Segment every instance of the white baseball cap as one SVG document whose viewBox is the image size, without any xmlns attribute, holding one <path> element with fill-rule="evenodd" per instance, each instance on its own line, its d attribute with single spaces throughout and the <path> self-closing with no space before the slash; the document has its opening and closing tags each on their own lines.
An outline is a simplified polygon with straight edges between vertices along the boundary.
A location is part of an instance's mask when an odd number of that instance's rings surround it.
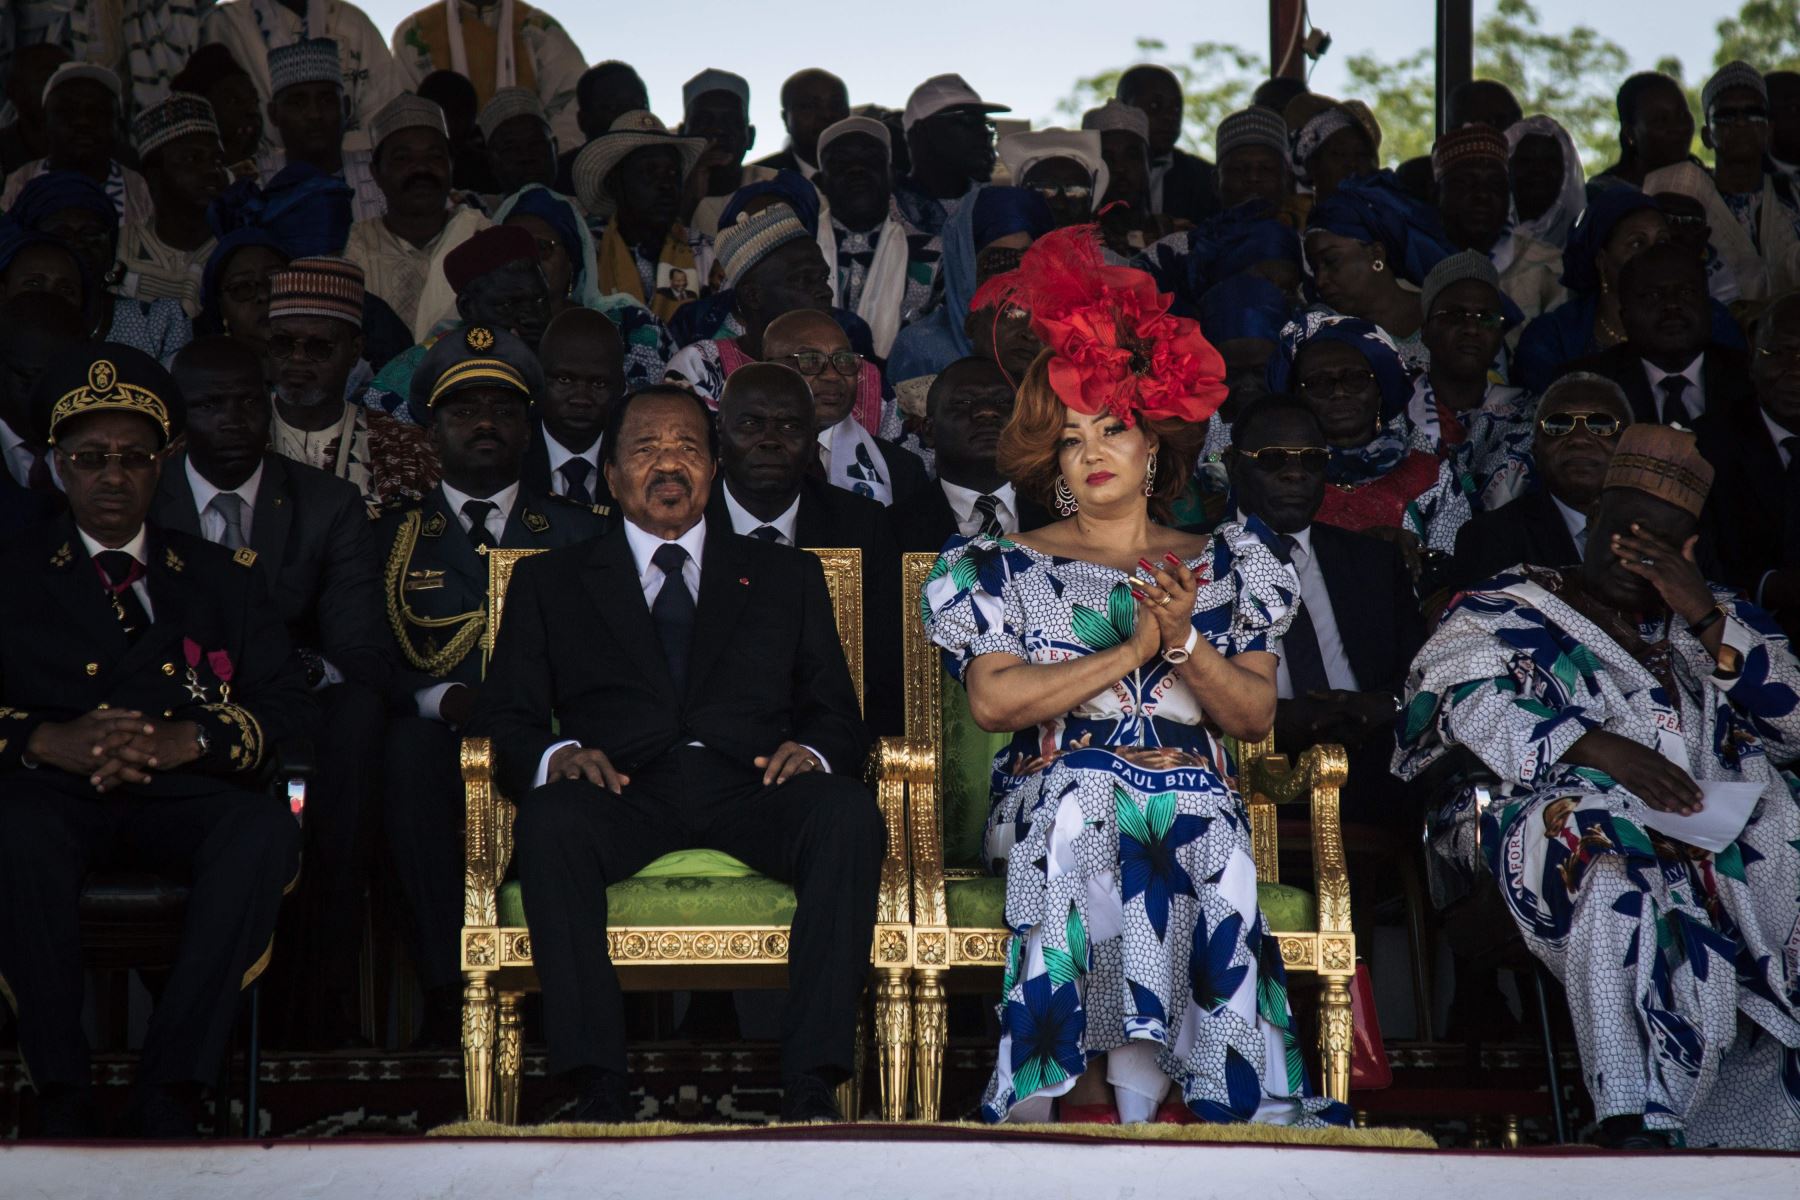
<svg viewBox="0 0 1800 1200">
<path fill-rule="evenodd" d="M 973 108 L 989 113 L 1013 111 L 1008 106 L 988 103 L 958 74 L 950 73 L 931 77 L 914 89 L 908 99 L 902 118 L 903 129 L 908 132 L 917 122 L 952 108 Z"/>
</svg>

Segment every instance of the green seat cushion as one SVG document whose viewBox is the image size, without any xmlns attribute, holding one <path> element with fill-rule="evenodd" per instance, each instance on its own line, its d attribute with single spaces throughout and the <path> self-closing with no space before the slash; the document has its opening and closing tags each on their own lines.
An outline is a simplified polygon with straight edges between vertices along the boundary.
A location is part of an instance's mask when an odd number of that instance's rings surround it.
<svg viewBox="0 0 1800 1200">
<path fill-rule="evenodd" d="M 946 904 L 949 923 L 953 928 L 1004 929 L 1005 880 L 996 876 L 946 880 Z M 1258 883 L 1258 902 L 1271 930 L 1278 932 L 1311 932 L 1316 930 L 1316 905 L 1312 893 L 1288 885 Z"/>
<path fill-rule="evenodd" d="M 718 852 L 689 850 L 665 856 L 636 876 L 606 889 L 609 926 L 724 926 L 789 925 L 797 905 L 791 886 L 756 874 L 736 860 Z M 501 926 L 519 927 L 527 924 L 520 883 L 515 880 L 504 883 L 498 894 L 498 916 Z M 672 870 L 672 861 L 685 858 L 695 870 L 680 875 Z"/>
<path fill-rule="evenodd" d="M 969 710 L 966 692 L 947 672 L 941 673 L 941 812 L 945 866 L 952 868 L 983 868 L 983 846 L 990 803 L 992 762 L 996 754 L 1012 739 L 1010 734 L 985 732 L 976 725 Z"/>
</svg>

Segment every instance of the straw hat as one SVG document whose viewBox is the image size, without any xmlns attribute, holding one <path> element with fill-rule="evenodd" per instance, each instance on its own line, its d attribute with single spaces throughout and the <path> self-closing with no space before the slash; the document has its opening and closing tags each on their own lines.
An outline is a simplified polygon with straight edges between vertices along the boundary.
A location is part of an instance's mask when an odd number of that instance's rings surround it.
<svg viewBox="0 0 1800 1200">
<path fill-rule="evenodd" d="M 592 216 L 609 218 L 616 209 L 616 200 L 603 185 L 611 172 L 633 151 L 649 146 L 672 146 L 680 154 L 683 179 L 691 173 L 707 143 L 705 138 L 686 138 L 671 133 L 659 118 L 647 110 L 633 110 L 617 117 L 606 133 L 588 143 L 577 157 L 572 172 L 579 200 Z"/>
</svg>

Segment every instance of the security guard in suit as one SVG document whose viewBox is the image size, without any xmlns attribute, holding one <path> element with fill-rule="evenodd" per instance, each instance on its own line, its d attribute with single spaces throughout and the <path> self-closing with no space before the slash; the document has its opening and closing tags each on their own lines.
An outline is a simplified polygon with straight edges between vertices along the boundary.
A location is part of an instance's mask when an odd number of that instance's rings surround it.
<svg viewBox="0 0 1800 1200">
<path fill-rule="evenodd" d="M 521 484 L 521 465 L 530 435 L 530 405 L 543 384 L 537 360 L 522 341 L 503 329 L 471 324 L 446 333 L 431 347 L 414 376 L 409 400 L 416 420 L 427 427 L 442 467 L 442 480 L 418 506 L 383 516 L 376 537 L 384 553 L 384 604 L 401 663 L 392 692 L 396 711 L 388 734 L 385 832 L 410 919 L 411 953 L 428 998 L 421 1043 L 452 1040 L 460 1009 L 459 932 L 463 910 L 462 794 L 458 738 L 473 706 L 484 673 L 489 548 L 546 550 L 598 536 L 607 526 L 606 514 L 544 495 Z"/>
<path fill-rule="evenodd" d="M 95 1131 L 85 1039 L 78 902 L 89 869 L 145 869 L 182 878 L 191 884 L 181 948 L 148 1027 L 134 1106 L 138 1131 L 151 1136 L 192 1136 L 198 1085 L 216 1079 L 243 989 L 265 968 L 282 893 L 298 871 L 299 830 L 285 803 L 257 782 L 278 741 L 310 734 L 316 717 L 299 667 L 248 547 L 235 551 L 146 523 L 169 439 L 181 428 L 182 405 L 173 381 L 153 359 L 127 346 L 89 342 L 53 360 L 34 392 L 34 404 L 67 491 L 69 512 L 20 536 L 0 557 L 0 780 L 0 989 L 17 1012 L 20 1047 L 39 1097 L 44 1134 L 87 1137 Z"/>
</svg>

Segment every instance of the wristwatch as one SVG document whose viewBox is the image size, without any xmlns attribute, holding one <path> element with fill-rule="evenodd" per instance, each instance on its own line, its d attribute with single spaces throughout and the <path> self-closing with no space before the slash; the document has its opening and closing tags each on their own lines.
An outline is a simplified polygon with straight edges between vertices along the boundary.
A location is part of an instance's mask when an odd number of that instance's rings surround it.
<svg viewBox="0 0 1800 1200">
<path fill-rule="evenodd" d="M 1187 638 L 1181 647 L 1163 650 L 1161 656 L 1164 661 L 1172 665 L 1179 665 L 1188 661 L 1197 643 L 1197 630 L 1190 625 Z"/>
</svg>

